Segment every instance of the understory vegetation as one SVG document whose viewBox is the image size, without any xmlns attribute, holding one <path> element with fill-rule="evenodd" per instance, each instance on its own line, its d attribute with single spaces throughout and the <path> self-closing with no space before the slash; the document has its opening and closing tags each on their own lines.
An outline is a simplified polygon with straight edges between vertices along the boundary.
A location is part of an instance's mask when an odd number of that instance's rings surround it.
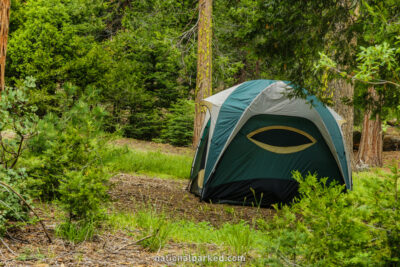
<svg viewBox="0 0 400 267">
<path fill-rule="evenodd" d="M 138 205 L 136 213 L 113 212 L 106 223 L 114 229 L 128 229 L 131 233 L 136 229 L 142 229 L 141 234 L 135 237 L 139 239 L 152 233 L 154 237 L 141 244 L 153 251 L 160 251 L 168 242 L 197 244 L 192 255 L 245 255 L 247 263 L 257 266 L 382 266 L 399 263 L 400 257 L 399 253 L 400 235 L 400 208 L 398 198 L 400 191 L 400 171 L 393 165 L 391 174 L 380 170 L 358 173 L 355 177 L 355 190 L 347 193 L 343 192 L 343 186 L 336 185 L 326 186 L 324 178 L 321 182 L 313 174 L 303 178 L 297 171 L 293 175 L 300 185 L 300 198 L 292 206 L 276 207 L 277 212 L 271 221 L 257 215 L 251 222 L 242 221 L 236 224 L 226 223 L 219 227 L 212 226 L 207 222 L 196 223 L 188 220 L 176 220 L 168 218 L 165 214 L 157 212 L 151 207 Z"/>
</svg>

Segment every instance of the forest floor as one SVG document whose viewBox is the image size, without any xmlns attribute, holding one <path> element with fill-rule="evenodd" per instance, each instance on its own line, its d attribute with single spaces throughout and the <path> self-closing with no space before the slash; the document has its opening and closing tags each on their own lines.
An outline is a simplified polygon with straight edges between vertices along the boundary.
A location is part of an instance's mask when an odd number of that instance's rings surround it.
<svg viewBox="0 0 400 267">
<path fill-rule="evenodd" d="M 217 227 L 227 222 L 236 223 L 242 220 L 250 222 L 256 218 L 262 217 L 267 218 L 274 214 L 274 209 L 259 209 L 247 206 L 237 206 L 218 204 L 212 204 L 204 202 L 200 202 L 199 198 L 190 193 L 186 189 L 188 181 L 182 180 L 162 179 L 143 176 L 121 174 L 111 178 L 114 185 L 111 194 L 114 205 L 117 209 L 129 212 L 135 212 L 138 206 L 151 207 L 160 213 L 165 213 L 169 218 L 177 220 L 182 219 L 197 222 L 205 221 Z"/>
<path fill-rule="evenodd" d="M 69 242 L 55 236 L 55 227 L 62 219 L 55 204 L 35 203 L 36 209 L 43 221 L 53 240 L 53 243 L 49 243 L 39 223 L 27 225 L 10 231 L 3 240 L 4 244 L 0 244 L 0 266 L 35 266 L 39 267 L 52 266 L 166 266 L 153 260 L 155 256 L 160 255 L 155 252 L 150 252 L 138 244 L 126 246 L 138 239 L 127 230 L 121 230 L 115 231 L 106 227 L 91 241 L 87 241 L 77 244 Z M 200 202 L 198 198 L 186 191 L 188 180 L 158 178 L 153 176 L 127 174 L 121 173 L 111 178 L 111 205 L 110 210 L 115 212 L 134 213 L 138 210 L 150 208 L 174 221 L 183 220 L 191 221 L 195 223 L 206 222 L 213 226 L 218 227 L 227 222 L 234 223 L 244 220 L 250 222 L 261 217 L 265 219 L 271 217 L 275 211 L 271 209 L 259 209 L 251 207 L 214 204 Z M 114 145 L 128 146 L 133 149 L 147 151 L 155 151 L 192 156 L 194 151 L 189 148 L 176 147 L 169 145 L 124 138 L 114 141 Z M 181 255 L 195 249 L 196 244 L 175 243 L 170 241 L 166 247 L 162 249 L 162 255 Z"/>
<path fill-rule="evenodd" d="M 0 265 L 9 266 L 35 266 L 39 267 L 52 266 L 162 266 L 166 263 L 159 263 L 154 261 L 154 257 L 160 254 L 150 252 L 138 245 L 128 246 L 122 250 L 117 250 L 136 240 L 128 231 L 113 231 L 105 228 L 100 235 L 96 235 L 94 239 L 76 245 L 54 236 L 55 225 L 59 222 L 57 218 L 57 209 L 55 205 L 37 203 L 38 213 L 52 236 L 53 241 L 50 245 L 40 225 L 41 224 L 29 225 L 10 232 L 4 242 L 8 245 L 9 250 L 2 246 L 0 250 Z M 275 210 L 247 207 L 211 204 L 203 202 L 186 190 L 187 181 L 124 174 L 120 174 L 110 179 L 113 185 L 110 192 L 113 209 L 129 213 L 148 207 L 153 208 L 156 212 L 165 214 L 168 219 L 175 220 L 183 219 L 195 222 L 207 221 L 212 225 L 217 227 L 227 222 L 234 223 L 242 220 L 251 221 L 261 217 L 265 219 L 273 215 Z M 162 255 L 181 255 L 185 251 L 192 251 L 194 244 L 186 244 L 170 242 L 162 251 Z"/>
<path fill-rule="evenodd" d="M 196 244 L 169 241 L 160 253 L 149 251 L 137 244 L 133 244 L 138 238 L 138 234 L 132 234 L 132 229 L 120 229 L 116 230 L 105 226 L 99 234 L 95 235 L 93 240 L 75 244 L 64 240 L 55 236 L 55 227 L 61 220 L 57 206 L 53 204 L 36 203 L 35 205 L 39 214 L 51 235 L 53 242 L 49 243 L 39 223 L 26 225 L 15 230 L 10 230 L 0 245 L 0 266 L 35 266 L 39 267 L 52 266 L 163 266 L 167 264 L 154 261 L 154 257 L 158 255 L 180 255 L 196 251 Z M 267 219 L 274 215 L 274 210 L 237 206 L 211 204 L 203 202 L 186 190 L 188 180 L 164 179 L 143 175 L 137 175 L 120 173 L 111 179 L 112 185 L 110 191 L 111 199 L 110 212 L 134 213 L 139 210 L 149 208 L 171 220 L 180 220 L 191 221 L 195 223 L 206 222 L 217 228 L 227 222 L 235 223 L 241 220 L 252 222 L 258 218 Z M 161 144 L 128 139 L 115 140 L 114 145 L 126 145 L 134 149 L 152 151 L 156 150 L 166 153 L 193 155 L 193 150 L 189 148 L 180 148 Z M 383 152 L 385 164 L 389 164 L 393 158 L 400 158 L 400 151 L 395 152 Z M 207 251 L 213 251 L 213 244 L 210 244 Z M 140 231 L 140 228 L 133 231 Z"/>
</svg>

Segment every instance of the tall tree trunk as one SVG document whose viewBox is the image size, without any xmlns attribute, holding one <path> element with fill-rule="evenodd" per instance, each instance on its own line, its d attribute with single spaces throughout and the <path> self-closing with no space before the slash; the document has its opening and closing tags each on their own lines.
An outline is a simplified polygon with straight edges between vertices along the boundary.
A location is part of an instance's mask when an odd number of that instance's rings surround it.
<svg viewBox="0 0 400 267">
<path fill-rule="evenodd" d="M 344 98 L 353 99 L 354 93 L 354 87 L 352 84 L 348 83 L 343 79 L 335 79 L 330 82 L 329 85 L 330 88 L 333 89 L 334 95 L 333 99 L 334 101 L 334 105 L 333 109 L 344 119 L 344 123 L 341 126 L 345 141 L 346 151 L 348 153 L 351 163 L 352 168 L 356 167 L 355 166 L 355 162 L 353 154 L 353 138 L 354 110 L 352 105 L 347 105 L 343 103 L 342 99 Z"/>
<path fill-rule="evenodd" d="M 334 109 L 343 119 L 344 121 L 341 127 L 344 137 L 345 141 L 345 145 L 346 151 L 350 160 L 351 166 L 353 170 L 355 167 L 355 160 L 353 152 L 353 139 L 354 117 L 354 106 L 344 103 L 343 99 L 353 100 L 354 96 L 354 86 L 352 83 L 348 83 L 345 79 L 337 78 L 334 80 L 330 81 L 328 88 L 329 87 L 333 93 Z M 354 15 L 351 17 L 349 17 L 349 21 L 344 23 L 337 23 L 335 26 L 337 31 L 334 35 L 333 34 L 333 38 L 343 39 L 342 42 L 348 42 L 344 36 L 337 36 L 337 34 L 344 27 L 348 27 L 350 23 L 354 23 L 351 21 L 356 21 L 359 15 L 359 6 L 357 5 L 354 10 Z M 349 9 L 353 5 L 352 1 L 348 0 L 341 0 L 337 3 L 344 6 Z M 356 36 L 353 37 L 348 44 L 349 45 L 353 44 L 355 46 L 357 42 Z M 343 61 L 343 55 L 342 58 Z"/>
<path fill-rule="evenodd" d="M 3 91 L 5 87 L 5 66 L 6 60 L 7 44 L 9 25 L 10 4 L 10 0 L 0 0 L 0 90 Z"/>
<path fill-rule="evenodd" d="M 369 107 L 365 112 L 363 121 L 363 125 L 360 143 L 359 148 L 357 155 L 356 164 L 358 168 L 372 167 L 377 166 L 382 166 L 382 159 L 383 141 L 381 121 L 379 114 L 375 115 L 375 119 L 371 119 L 372 113 Z M 368 91 L 370 96 L 374 102 L 377 100 L 377 94 L 374 88 L 370 87 Z"/>
<path fill-rule="evenodd" d="M 212 93 L 212 0 L 199 0 L 199 14 L 198 37 L 197 74 L 195 96 L 195 114 L 194 125 L 193 146 L 195 147 L 198 143 L 200 138 L 201 128 L 204 120 L 205 112 L 205 108 L 201 106 L 201 100 L 211 95 Z"/>
</svg>

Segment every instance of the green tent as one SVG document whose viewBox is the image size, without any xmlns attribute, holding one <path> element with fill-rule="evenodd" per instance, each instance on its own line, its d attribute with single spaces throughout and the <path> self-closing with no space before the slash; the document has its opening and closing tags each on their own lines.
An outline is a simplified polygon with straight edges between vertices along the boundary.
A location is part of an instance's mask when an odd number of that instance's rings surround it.
<svg viewBox="0 0 400 267">
<path fill-rule="evenodd" d="M 329 177 L 328 182 L 335 180 L 350 190 L 352 186 L 351 169 L 340 126 L 343 121 L 338 114 L 328 107 L 323 106 L 313 95 L 306 99 L 286 97 L 293 89 L 288 82 L 269 80 L 256 80 L 246 82 L 230 88 L 203 100 L 203 104 L 207 107 L 207 113 L 191 170 L 190 191 L 199 196 L 202 200 L 220 203 L 246 204 L 259 203 L 263 206 L 268 206 L 274 203 L 289 203 L 297 193 L 298 184 L 292 177 L 292 171 L 297 170 L 304 175 L 310 172 L 317 173 L 318 177 Z"/>
</svg>

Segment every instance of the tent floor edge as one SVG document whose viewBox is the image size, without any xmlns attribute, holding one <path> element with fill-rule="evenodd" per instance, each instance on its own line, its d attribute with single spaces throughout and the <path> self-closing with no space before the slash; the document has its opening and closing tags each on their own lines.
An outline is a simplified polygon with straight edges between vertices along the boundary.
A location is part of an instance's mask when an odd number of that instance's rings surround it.
<svg viewBox="0 0 400 267">
<path fill-rule="evenodd" d="M 202 199 L 207 202 L 223 204 L 229 204 L 260 207 L 270 207 L 274 204 L 290 204 L 295 197 L 298 196 L 298 182 L 293 179 L 260 178 L 247 180 L 218 185 L 214 187 L 208 186 L 207 192 Z"/>
</svg>

